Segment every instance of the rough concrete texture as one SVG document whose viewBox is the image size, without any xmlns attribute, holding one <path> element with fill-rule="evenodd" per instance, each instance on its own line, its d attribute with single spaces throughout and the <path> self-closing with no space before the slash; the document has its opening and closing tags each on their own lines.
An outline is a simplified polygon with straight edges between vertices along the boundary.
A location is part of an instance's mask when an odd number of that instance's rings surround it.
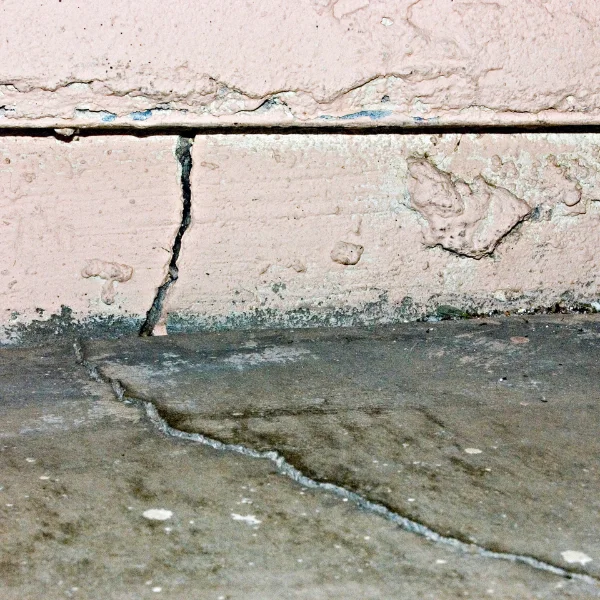
<svg viewBox="0 0 600 600">
<path fill-rule="evenodd" d="M 0 254 L 3 258 L 0 270 L 0 340 L 11 341 L 32 321 L 47 322 L 51 315 L 62 314 L 61 324 L 70 319 L 80 322 L 90 319 L 117 319 L 139 325 L 152 304 L 157 289 L 166 277 L 174 238 L 181 220 L 182 205 L 179 166 L 174 154 L 176 136 L 137 138 L 131 136 L 98 136 L 80 138 L 67 142 L 48 137 L 0 137 Z"/>
<path fill-rule="evenodd" d="M 599 301 L 597 248 L 600 244 L 600 135 L 586 134 L 302 135 L 197 135 L 193 149 L 192 190 L 192 224 L 183 238 L 178 280 L 166 302 L 171 326 L 232 326 L 336 324 L 401 320 L 429 315 L 446 306 L 473 312 L 526 310 Z"/>
<path fill-rule="evenodd" d="M 385 330 L 331 330 L 172 337 L 147 341 L 98 342 L 88 346 L 88 357 L 110 378 L 120 381 L 130 396 L 152 401 L 164 419 L 179 431 L 203 433 L 228 443 L 240 443 L 259 450 L 276 450 L 298 469 L 318 480 L 336 483 L 359 493 L 442 534 L 495 551 L 532 556 L 558 566 L 568 566 L 562 553 L 576 550 L 591 558 L 571 567 L 578 571 L 600 576 L 598 437 L 599 368 L 596 350 L 600 334 L 600 319 L 574 316 L 413 324 Z"/>
<path fill-rule="evenodd" d="M 179 2 L 146 1 L 143 6 L 109 0 L 101 5 L 68 1 L 41 4 L 32 0 L 5 0 L 0 10 L 0 19 L 7 24 L 0 45 L 0 127 L 38 127 L 205 125 L 229 124 L 351 126 L 386 124 L 416 127 L 429 124 L 497 125 L 599 123 L 600 115 L 599 93 L 593 84 L 600 74 L 597 28 L 600 24 L 600 10 L 596 1 L 531 0 L 527 2 L 464 0 L 298 0 Z"/>
<path fill-rule="evenodd" d="M 598 319 L 578 318 L 482 321 L 415 325 L 376 331 L 356 330 L 136 338 L 107 343 L 83 343 L 75 354 L 71 346 L 0 350 L 0 528 L 0 556 L 4 598 L 137 598 L 262 599 L 279 598 L 454 599 L 460 597 L 517 599 L 598 598 L 597 567 L 600 556 L 597 501 L 597 364 L 593 353 L 600 331 Z M 310 476 L 338 483 L 449 534 L 468 540 L 475 536 L 480 547 L 432 541 L 404 530 L 364 505 L 361 511 L 336 489 L 295 483 L 270 461 L 207 447 L 191 435 L 186 440 L 151 416 L 154 405 L 173 427 L 280 451 Z M 547 560 L 550 564 L 521 564 L 482 552 L 495 539 L 504 552 L 522 551 Z M 565 570 L 553 574 L 552 563 Z"/>
</svg>

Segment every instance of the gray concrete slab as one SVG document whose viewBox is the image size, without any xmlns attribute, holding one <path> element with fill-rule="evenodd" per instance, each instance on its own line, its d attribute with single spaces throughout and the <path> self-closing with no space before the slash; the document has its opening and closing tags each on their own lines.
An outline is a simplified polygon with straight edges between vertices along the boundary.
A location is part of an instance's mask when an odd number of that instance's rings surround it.
<svg viewBox="0 0 600 600">
<path fill-rule="evenodd" d="M 446 536 L 498 552 L 527 555 L 574 572 L 600 577 L 600 519 L 599 438 L 600 379 L 598 356 L 600 321 L 594 316 L 506 318 L 419 324 L 376 330 L 340 330 L 190 335 L 117 342 L 94 342 L 87 347 L 88 356 L 109 377 L 122 381 L 130 396 L 150 400 L 170 426 L 185 432 L 200 432 L 224 442 L 242 444 L 257 450 L 277 450 L 293 465 L 316 480 L 336 483 Z"/>
<path fill-rule="evenodd" d="M 281 475 L 272 462 L 226 452 L 163 434 L 136 404 L 114 395 L 112 386 L 89 377 L 95 372 L 78 365 L 71 347 L 61 347 L 0 351 L 0 598 L 6 599 L 50 598 L 129 599 L 166 597 L 175 599 L 396 598 L 579 598 L 599 597 L 597 584 L 573 580 L 525 565 L 496 560 L 431 541 L 410 533 L 332 493 L 306 488 Z M 122 340 L 116 356 L 131 344 L 123 360 L 130 360 L 134 351 L 146 356 L 148 368 L 157 368 L 152 353 L 160 344 Z M 239 352 L 227 354 L 237 362 Z M 184 343 L 183 337 L 168 343 Z"/>
</svg>

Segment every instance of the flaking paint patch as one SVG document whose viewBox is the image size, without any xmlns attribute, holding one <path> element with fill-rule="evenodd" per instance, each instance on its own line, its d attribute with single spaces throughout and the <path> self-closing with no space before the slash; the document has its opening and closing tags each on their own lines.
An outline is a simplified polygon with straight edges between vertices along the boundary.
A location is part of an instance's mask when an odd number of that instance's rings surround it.
<svg viewBox="0 0 600 600">
<path fill-rule="evenodd" d="M 431 248 L 437 245 L 459 254 L 478 259 L 493 252 L 499 241 L 519 223 L 531 213 L 531 207 L 504 188 L 491 186 L 480 176 L 476 177 L 472 183 L 468 184 L 463 180 L 455 178 L 437 168 L 425 159 L 408 159 L 408 188 L 411 198 L 411 205 L 427 220 L 423 230 L 424 243 Z"/>
</svg>

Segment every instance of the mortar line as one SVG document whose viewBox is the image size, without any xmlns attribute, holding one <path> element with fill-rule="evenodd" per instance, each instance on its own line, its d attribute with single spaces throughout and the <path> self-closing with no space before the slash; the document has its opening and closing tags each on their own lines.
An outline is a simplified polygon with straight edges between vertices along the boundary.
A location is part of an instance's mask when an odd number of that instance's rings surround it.
<svg viewBox="0 0 600 600">
<path fill-rule="evenodd" d="M 179 136 L 175 150 L 175 155 L 179 163 L 181 184 L 182 206 L 181 221 L 172 246 L 171 256 L 165 281 L 159 286 L 150 308 L 147 312 L 145 320 L 140 329 L 140 336 L 151 336 L 163 313 L 165 299 L 170 288 L 179 277 L 178 261 L 180 254 L 183 236 L 191 223 L 191 209 L 192 197 L 190 180 L 192 167 L 192 149 L 194 138 Z"/>
<path fill-rule="evenodd" d="M 86 359 L 83 344 L 79 341 L 74 343 L 75 360 L 85 369 L 92 380 L 110 386 L 117 400 L 130 403 L 138 407 L 157 430 L 165 436 L 196 443 L 212 448 L 217 451 L 237 454 L 251 458 L 270 461 L 274 464 L 279 474 L 308 489 L 324 491 L 344 500 L 351 502 L 359 509 L 367 513 L 377 515 L 394 524 L 403 530 L 421 537 L 431 542 L 449 547 L 466 554 L 475 554 L 485 558 L 526 565 L 534 569 L 550 573 L 566 579 L 581 581 L 596 586 L 600 583 L 600 579 L 593 576 L 572 571 L 528 555 L 494 551 L 475 543 L 469 544 L 451 536 L 446 536 L 415 520 L 409 518 L 361 495 L 336 484 L 318 481 L 306 475 L 292 465 L 277 451 L 258 451 L 240 444 L 225 443 L 200 433 L 189 433 L 172 427 L 159 413 L 156 407 L 152 402 L 130 395 L 120 381 L 106 375 L 96 366 Z"/>
</svg>

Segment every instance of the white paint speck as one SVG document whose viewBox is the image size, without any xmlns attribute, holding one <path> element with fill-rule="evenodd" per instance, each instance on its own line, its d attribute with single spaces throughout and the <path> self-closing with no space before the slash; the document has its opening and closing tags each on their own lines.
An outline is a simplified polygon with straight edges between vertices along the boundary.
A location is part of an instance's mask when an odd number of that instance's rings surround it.
<svg viewBox="0 0 600 600">
<path fill-rule="evenodd" d="M 568 550 L 568 551 L 561 552 L 561 555 L 566 562 L 571 564 L 578 563 L 584 565 L 592 561 L 593 559 L 584 553 L 579 551 Z"/>
<path fill-rule="evenodd" d="M 39 477 L 40 480 L 48 480 L 51 478 L 48 476 L 44 475 Z"/>
<path fill-rule="evenodd" d="M 149 509 L 143 512 L 143 516 L 149 520 L 153 520 L 164 521 L 169 519 L 173 516 L 173 512 L 165 509 Z"/>
<path fill-rule="evenodd" d="M 410 503 L 415 502 L 415 498 L 409 498 L 406 500 Z"/>
<path fill-rule="evenodd" d="M 479 454 L 483 453 L 481 452 L 483 451 L 477 448 L 465 448 L 465 453 L 473 455 Z"/>
<path fill-rule="evenodd" d="M 152 592 L 158 593 L 162 591 L 162 588 L 157 586 L 152 588 Z"/>
<path fill-rule="evenodd" d="M 393 20 L 387 17 L 383 17 L 381 21 L 381 24 L 387 27 L 393 25 Z"/>
<path fill-rule="evenodd" d="M 436 564 L 445 564 L 448 562 L 445 560 L 441 559 L 437 559 L 436 562 Z"/>
<path fill-rule="evenodd" d="M 31 463 L 35 463 L 36 461 L 37 460 L 33 458 L 29 458 L 29 457 L 25 459 L 27 461 L 25 462 Z"/>
<path fill-rule="evenodd" d="M 253 515 L 242 515 L 234 513 L 231 513 L 232 520 L 244 522 L 250 525 L 259 525 L 262 521 L 258 519 Z"/>
<path fill-rule="evenodd" d="M 248 367 L 264 364 L 283 364 L 296 361 L 312 355 L 308 350 L 302 348 L 276 347 L 271 348 L 267 348 L 259 352 L 251 353 L 236 353 L 225 359 L 223 362 L 230 364 L 239 370 L 243 370 Z"/>
</svg>

